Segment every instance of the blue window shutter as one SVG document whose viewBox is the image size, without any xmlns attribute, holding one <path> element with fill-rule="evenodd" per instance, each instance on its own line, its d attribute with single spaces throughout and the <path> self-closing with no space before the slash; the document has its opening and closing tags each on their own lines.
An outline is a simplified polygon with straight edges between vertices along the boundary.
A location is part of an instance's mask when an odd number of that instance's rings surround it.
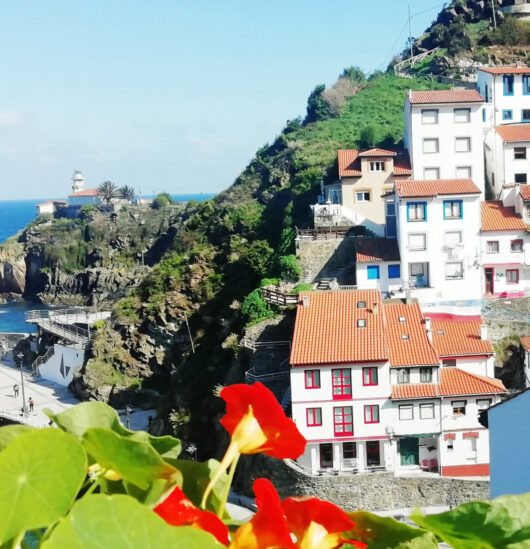
<svg viewBox="0 0 530 549">
<path fill-rule="evenodd" d="M 377 265 L 371 265 L 367 267 L 368 280 L 376 280 L 380 278 L 379 273 L 379 266 Z"/>
<path fill-rule="evenodd" d="M 391 279 L 400 278 L 400 265 L 398 264 L 396 265 L 389 265 L 388 268 L 388 278 Z"/>
</svg>

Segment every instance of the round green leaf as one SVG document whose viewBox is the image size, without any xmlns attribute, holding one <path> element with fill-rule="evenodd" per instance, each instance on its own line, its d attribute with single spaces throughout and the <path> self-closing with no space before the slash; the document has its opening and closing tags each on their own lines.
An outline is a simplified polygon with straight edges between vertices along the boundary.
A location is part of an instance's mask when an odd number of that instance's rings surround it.
<svg viewBox="0 0 530 549">
<path fill-rule="evenodd" d="M 15 439 L 19 436 L 25 433 L 34 429 L 34 428 L 27 425 L 22 425 L 15 424 L 11 425 L 7 425 L 0 428 L 0 451 L 6 447 Z"/>
<path fill-rule="evenodd" d="M 87 461 L 85 452 L 78 442 L 71 436 L 57 429 L 43 429 L 30 431 L 15 438 L 0 454 L 0 544 L 21 532 L 50 525 L 59 519 L 68 511 L 80 489 L 87 473 Z"/>
<path fill-rule="evenodd" d="M 225 546 L 218 543 L 211 534 L 189 527 L 174 527 L 167 524 L 155 513 L 127 495 L 117 495 L 109 496 L 98 494 L 83 498 L 75 504 L 70 514 L 59 523 L 48 540 L 43 543 L 42 549 L 100 549 L 104 548 L 121 549 L 221 549 Z"/>
</svg>

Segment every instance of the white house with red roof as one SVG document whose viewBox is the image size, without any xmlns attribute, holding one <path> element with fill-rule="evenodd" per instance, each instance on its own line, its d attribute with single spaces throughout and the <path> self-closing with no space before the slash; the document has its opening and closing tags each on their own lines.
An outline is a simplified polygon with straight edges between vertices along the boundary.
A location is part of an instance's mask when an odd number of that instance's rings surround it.
<svg viewBox="0 0 530 549">
<path fill-rule="evenodd" d="M 102 205 L 98 189 L 85 189 L 85 180 L 81 172 L 75 169 L 72 179 L 72 193 L 68 195 L 68 201 L 70 206 L 97 205 Z"/>
<path fill-rule="evenodd" d="M 298 459 L 298 464 L 311 473 L 387 470 L 398 473 L 421 469 L 437 471 L 446 476 L 478 476 L 489 474 L 488 434 L 477 421 L 478 410 L 499 401 L 505 389 L 501 382 L 484 374 L 490 372 L 493 350 L 478 319 L 462 321 L 455 327 L 448 327 L 455 319 L 431 320 L 423 316 L 418 304 L 382 303 L 380 293 L 374 290 L 303 292 L 298 308 L 291 353 L 291 391 L 293 419 L 308 442 L 305 454 Z"/>
<path fill-rule="evenodd" d="M 483 195 L 484 191 L 483 130 L 482 109 L 485 100 L 477 90 L 442 90 L 414 91 L 410 90 L 405 100 L 404 115 L 405 128 L 404 143 L 409 152 L 412 168 L 412 179 L 418 180 L 463 179 L 471 179 L 478 187 Z"/>
<path fill-rule="evenodd" d="M 322 193 L 318 204 L 313 206 L 315 227 L 346 226 L 362 225 L 378 236 L 385 236 L 385 214 L 384 205 L 381 199 L 381 195 L 393 189 L 395 181 L 409 178 L 411 173 L 408 152 L 401 150 L 397 151 L 376 148 L 368 150 L 343 149 L 338 151 L 338 166 L 339 180 L 329 185 L 322 185 Z"/>
<path fill-rule="evenodd" d="M 396 238 L 367 238 L 356 240 L 356 280 L 358 288 L 380 290 L 384 296 L 393 292 L 400 292 L 403 285 L 401 274 L 401 263 L 398 243 Z"/>
<path fill-rule="evenodd" d="M 38 204 L 35 206 L 37 210 L 37 215 L 53 214 L 60 209 L 67 206 L 67 202 L 60 200 L 50 200 Z"/>
<path fill-rule="evenodd" d="M 488 201 L 481 204 L 482 213 L 480 239 L 480 264 L 483 270 L 483 292 L 485 296 L 508 297 L 523 297 L 526 290 L 530 290 L 530 245 L 527 241 L 526 230 L 527 225 L 520 215 L 516 213 L 514 206 L 505 206 L 501 201 Z"/>
</svg>

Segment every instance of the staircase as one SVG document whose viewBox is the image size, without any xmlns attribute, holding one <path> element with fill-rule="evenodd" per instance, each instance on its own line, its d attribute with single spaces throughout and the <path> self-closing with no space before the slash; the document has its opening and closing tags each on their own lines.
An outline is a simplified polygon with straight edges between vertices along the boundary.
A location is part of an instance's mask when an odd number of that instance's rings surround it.
<svg viewBox="0 0 530 549">
<path fill-rule="evenodd" d="M 52 344 L 52 346 L 48 348 L 48 349 L 44 355 L 38 356 L 32 364 L 32 369 L 34 376 L 36 376 L 40 375 L 39 370 L 39 366 L 47 362 L 55 353 L 55 348 Z"/>
<path fill-rule="evenodd" d="M 63 309 L 65 310 L 51 311 L 34 310 L 26 313 L 25 318 L 26 322 L 36 324 L 42 329 L 56 336 L 75 344 L 88 345 L 90 338 L 90 330 L 77 326 L 74 322 L 81 322 L 88 323 L 88 314 L 82 313 L 77 309 Z M 104 313 L 99 314 L 104 315 Z"/>
</svg>

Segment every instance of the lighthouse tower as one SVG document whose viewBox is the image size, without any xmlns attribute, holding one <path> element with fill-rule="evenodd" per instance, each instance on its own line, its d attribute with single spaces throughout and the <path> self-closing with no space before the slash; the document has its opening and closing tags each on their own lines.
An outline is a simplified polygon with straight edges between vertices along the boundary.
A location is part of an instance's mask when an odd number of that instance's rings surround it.
<svg viewBox="0 0 530 549">
<path fill-rule="evenodd" d="M 71 179 L 72 179 L 72 193 L 76 193 L 85 189 L 85 182 L 84 178 L 82 174 L 79 170 L 75 170 L 73 175 Z"/>
</svg>

